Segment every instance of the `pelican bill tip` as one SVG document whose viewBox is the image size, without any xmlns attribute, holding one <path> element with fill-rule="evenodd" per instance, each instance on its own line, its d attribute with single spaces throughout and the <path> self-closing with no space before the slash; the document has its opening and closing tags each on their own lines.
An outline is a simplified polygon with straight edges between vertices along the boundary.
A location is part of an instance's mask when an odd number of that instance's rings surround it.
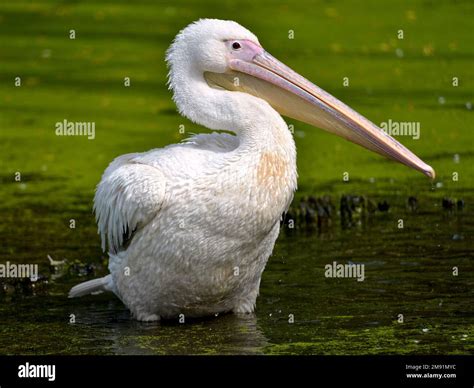
<svg viewBox="0 0 474 388">
<path fill-rule="evenodd" d="M 422 172 L 433 181 L 436 177 L 436 173 L 434 169 L 430 166 L 426 166 L 428 167 Z"/>
</svg>

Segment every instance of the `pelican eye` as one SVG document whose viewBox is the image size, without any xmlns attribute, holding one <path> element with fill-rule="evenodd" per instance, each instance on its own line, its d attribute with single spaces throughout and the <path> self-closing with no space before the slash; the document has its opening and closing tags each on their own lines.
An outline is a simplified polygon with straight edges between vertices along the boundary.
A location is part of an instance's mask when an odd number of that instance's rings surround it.
<svg viewBox="0 0 474 388">
<path fill-rule="evenodd" d="M 234 50 L 237 50 L 241 48 L 241 44 L 238 42 L 233 42 L 232 47 Z"/>
</svg>

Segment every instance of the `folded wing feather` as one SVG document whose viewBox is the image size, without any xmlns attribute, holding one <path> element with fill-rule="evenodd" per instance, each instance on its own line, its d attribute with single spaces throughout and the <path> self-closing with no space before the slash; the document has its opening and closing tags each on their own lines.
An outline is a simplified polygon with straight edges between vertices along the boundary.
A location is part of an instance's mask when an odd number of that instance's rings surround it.
<svg viewBox="0 0 474 388">
<path fill-rule="evenodd" d="M 152 220 L 158 213 L 163 203 L 165 195 L 165 178 L 158 168 L 139 162 L 138 154 L 128 154 L 115 159 L 105 171 L 96 191 L 94 202 L 94 209 L 98 226 L 98 230 L 102 240 L 102 249 L 105 251 L 108 244 L 109 251 L 114 254 L 124 249 L 125 241 L 131 237 L 132 233 L 141 228 Z"/>
</svg>

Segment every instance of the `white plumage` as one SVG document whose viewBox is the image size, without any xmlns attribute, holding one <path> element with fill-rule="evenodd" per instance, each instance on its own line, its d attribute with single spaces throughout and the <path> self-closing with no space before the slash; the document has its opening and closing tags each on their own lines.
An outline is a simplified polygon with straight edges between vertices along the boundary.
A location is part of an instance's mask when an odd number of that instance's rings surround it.
<svg viewBox="0 0 474 388">
<path fill-rule="evenodd" d="M 106 286 L 117 294 L 137 319 L 146 321 L 176 317 L 180 314 L 191 317 L 202 316 L 229 311 L 252 312 L 257 298 L 261 275 L 278 235 L 280 217 L 290 204 L 296 185 L 296 158 L 294 141 L 284 121 L 268 104 L 248 94 L 211 89 L 202 76 L 188 77 L 190 65 L 196 65 L 188 58 L 181 63 L 181 57 L 186 54 L 182 44 L 199 41 L 199 33 L 207 26 L 214 26 L 215 21 L 203 20 L 189 27 L 180 33 L 167 56 L 170 69 L 170 85 L 180 112 L 192 120 L 209 128 L 233 131 L 237 136 L 221 133 L 196 135 L 183 143 L 139 154 L 123 155 L 114 160 L 106 170 L 97 188 L 94 206 L 104 249 L 108 244 L 110 261 L 109 268 L 113 280 Z M 219 21 L 217 25 L 227 27 L 229 39 L 255 37 L 236 23 Z M 129 245 L 123 250 L 124 237 L 133 235 Z M 78 296 L 72 288 L 70 296 Z"/>
<path fill-rule="evenodd" d="M 302 104 L 295 117 L 327 128 L 333 116 L 338 130 L 349 127 L 347 118 L 341 119 L 344 109 L 351 109 L 326 94 L 319 99 L 331 98 L 329 108 L 313 98 L 322 91 L 277 61 L 263 50 L 253 34 L 235 22 L 206 19 L 192 24 L 179 33 L 166 56 L 170 68 L 169 84 L 180 113 L 195 122 L 214 130 L 227 130 L 236 134 L 218 133 L 195 135 L 183 143 L 141 153 L 123 155 L 115 159 L 105 171 L 96 191 L 94 207 L 104 250 L 108 248 L 110 275 L 74 286 L 70 292 L 71 298 L 103 290 L 113 291 L 139 320 L 149 321 L 180 316 L 195 317 L 231 311 L 239 313 L 248 313 L 254 310 L 262 273 L 278 236 L 281 216 L 288 208 L 297 184 L 295 143 L 284 121 L 267 100 L 275 107 Z M 370 145 L 374 150 L 376 139 L 382 145 L 388 141 L 385 136 L 378 140 L 369 127 Z M 324 121 L 313 120 L 317 115 L 308 110 L 309 103 L 325 116 Z M 270 82 L 268 90 L 257 78 Z"/>
</svg>

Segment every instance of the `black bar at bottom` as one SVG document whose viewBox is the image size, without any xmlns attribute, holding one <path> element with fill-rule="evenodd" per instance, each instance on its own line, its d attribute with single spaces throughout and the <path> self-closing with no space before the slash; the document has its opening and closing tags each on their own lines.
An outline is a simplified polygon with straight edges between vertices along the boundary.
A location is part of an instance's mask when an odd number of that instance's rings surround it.
<svg viewBox="0 0 474 388">
<path fill-rule="evenodd" d="M 269 384 L 286 380 L 293 386 L 300 386 L 303 381 L 305 386 L 326 387 L 344 384 L 348 386 L 369 386 L 386 387 L 390 386 L 461 387 L 474 387 L 474 358 L 469 356 L 265 356 L 0 356 L 0 388 L 6 388 L 29 385 L 56 386 L 64 387 L 79 386 L 95 386 L 103 381 L 108 387 L 128 385 L 139 387 L 148 383 L 155 387 L 175 382 L 179 386 L 185 383 L 189 384 L 216 383 L 223 386 L 229 383 L 250 384 L 254 376 L 258 376 Z"/>
</svg>

